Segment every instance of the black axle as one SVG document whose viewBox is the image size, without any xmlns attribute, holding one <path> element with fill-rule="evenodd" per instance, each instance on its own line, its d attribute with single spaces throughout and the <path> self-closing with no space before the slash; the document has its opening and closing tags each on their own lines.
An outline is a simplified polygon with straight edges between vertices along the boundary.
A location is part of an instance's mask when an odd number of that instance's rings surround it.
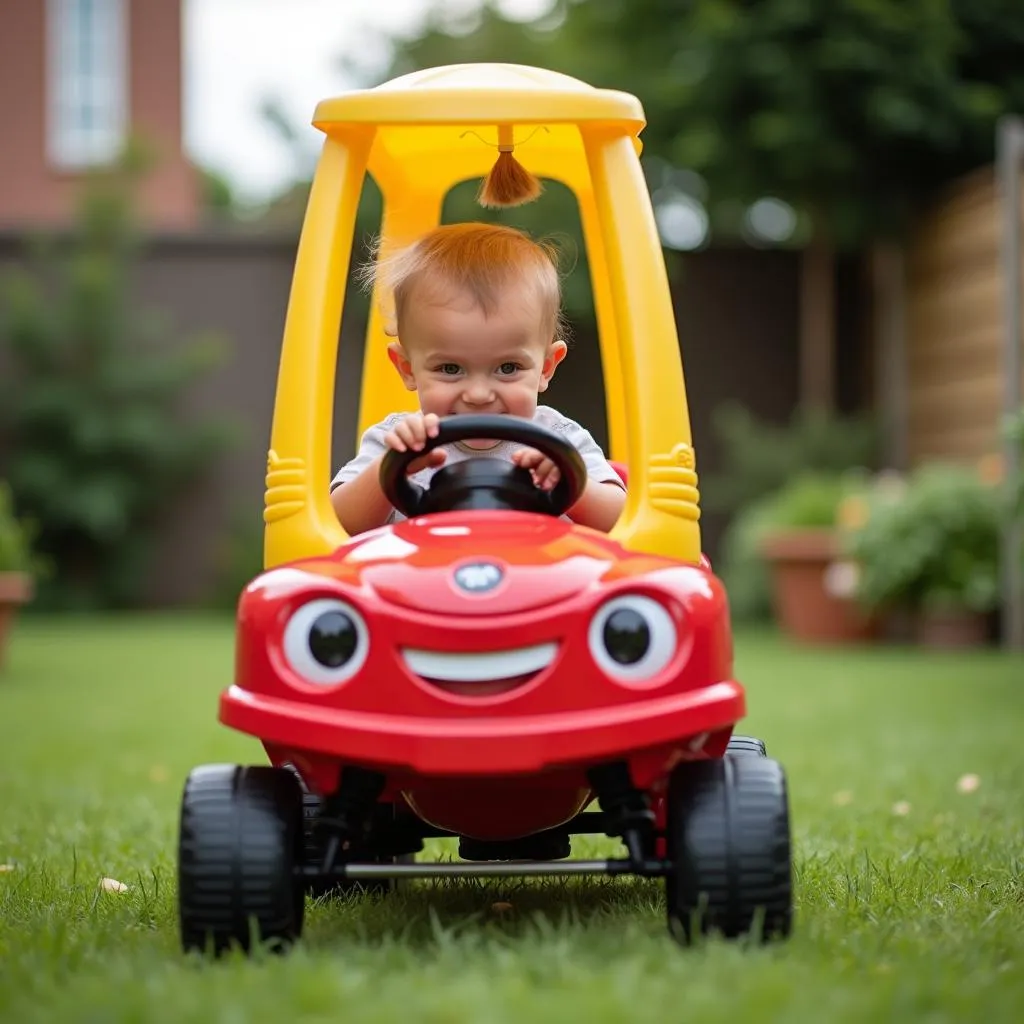
<svg viewBox="0 0 1024 1024">
<path fill-rule="evenodd" d="M 626 762 L 611 762 L 594 767 L 586 774 L 603 810 L 580 813 L 561 826 L 525 838 L 540 841 L 540 846 L 520 841 L 473 841 L 461 854 L 468 863 L 446 864 L 406 864 L 366 863 L 365 852 L 369 843 L 385 858 L 420 850 L 424 838 L 456 838 L 456 834 L 429 826 L 413 816 L 402 818 L 380 814 L 377 801 L 387 782 L 382 773 L 348 765 L 341 772 L 338 789 L 324 799 L 313 827 L 326 839 L 320 864 L 304 866 L 303 874 L 323 878 L 358 879 L 460 875 L 587 874 L 658 876 L 666 872 L 665 862 L 655 858 L 655 819 L 646 794 L 634 787 Z M 569 834 L 602 834 L 621 839 L 627 849 L 627 859 L 580 861 L 565 860 Z M 544 838 L 566 841 L 564 852 L 542 853 Z"/>
</svg>

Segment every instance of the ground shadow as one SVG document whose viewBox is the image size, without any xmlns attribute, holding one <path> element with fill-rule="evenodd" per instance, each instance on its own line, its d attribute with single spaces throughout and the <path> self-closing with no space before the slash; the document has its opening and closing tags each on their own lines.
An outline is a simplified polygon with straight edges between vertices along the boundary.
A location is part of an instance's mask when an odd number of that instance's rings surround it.
<svg viewBox="0 0 1024 1024">
<path fill-rule="evenodd" d="M 399 941 L 423 948 L 475 932 L 489 936 L 497 934 L 509 939 L 559 931 L 620 929 L 625 920 L 649 927 L 653 935 L 666 928 L 663 884 L 656 881 L 630 878 L 478 880 L 462 879 L 412 881 L 399 891 L 382 896 L 349 895 L 312 901 L 307 905 L 304 942 L 311 950 L 349 942 L 372 943 Z"/>
</svg>

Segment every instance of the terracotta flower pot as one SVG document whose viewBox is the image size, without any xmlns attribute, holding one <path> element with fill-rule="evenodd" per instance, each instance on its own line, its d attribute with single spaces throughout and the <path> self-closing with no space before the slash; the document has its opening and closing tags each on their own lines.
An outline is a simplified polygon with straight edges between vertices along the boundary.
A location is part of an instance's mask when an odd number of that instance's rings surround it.
<svg viewBox="0 0 1024 1024">
<path fill-rule="evenodd" d="M 10 626 L 19 607 L 33 597 L 33 580 L 28 574 L 17 572 L 0 572 L 0 666 L 3 665 Z"/>
<path fill-rule="evenodd" d="M 915 634 L 917 642 L 923 647 L 943 649 L 954 649 L 976 647 L 986 645 L 989 639 L 989 624 L 987 615 L 966 609 L 921 610 L 917 617 Z"/>
<path fill-rule="evenodd" d="M 829 580 L 841 556 L 837 535 L 832 530 L 807 528 L 775 531 L 764 538 L 762 552 L 770 568 L 776 621 L 786 635 L 808 643 L 837 644 L 862 642 L 874 639 L 878 630 L 878 621 L 861 610 L 853 597 L 843 596 Z"/>
</svg>

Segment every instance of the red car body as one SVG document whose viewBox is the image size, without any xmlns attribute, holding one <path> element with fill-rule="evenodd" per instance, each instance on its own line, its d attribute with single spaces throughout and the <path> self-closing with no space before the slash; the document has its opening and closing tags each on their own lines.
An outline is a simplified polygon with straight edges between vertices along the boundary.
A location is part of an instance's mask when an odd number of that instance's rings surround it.
<svg viewBox="0 0 1024 1024">
<path fill-rule="evenodd" d="M 594 799 L 586 769 L 602 762 L 625 760 L 636 787 L 650 793 L 661 820 L 661 792 L 669 771 L 679 760 L 721 756 L 745 708 L 744 689 L 732 677 L 733 655 L 725 591 L 704 559 L 699 566 L 631 552 L 596 531 L 538 514 L 486 511 L 423 516 L 360 535 L 328 557 L 310 558 L 270 570 L 253 581 L 240 598 L 235 681 L 221 696 L 220 721 L 262 741 L 273 764 L 293 763 L 313 790 L 331 794 L 346 763 L 374 769 L 388 778 L 384 799 L 439 829 L 481 839 L 512 839 L 564 824 Z M 289 646 L 289 623 L 301 624 L 315 600 L 353 611 L 363 627 L 355 669 L 339 682 L 313 681 Z M 658 656 L 648 671 L 624 673 L 602 653 L 600 623 L 610 600 L 651 610 Z"/>
</svg>

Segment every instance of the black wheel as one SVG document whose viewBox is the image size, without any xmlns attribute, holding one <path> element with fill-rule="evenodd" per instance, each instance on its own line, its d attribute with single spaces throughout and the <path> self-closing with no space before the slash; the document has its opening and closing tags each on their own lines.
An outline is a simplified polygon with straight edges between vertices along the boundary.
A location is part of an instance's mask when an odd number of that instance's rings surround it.
<svg viewBox="0 0 1024 1024">
<path fill-rule="evenodd" d="M 266 766 L 209 765 L 191 771 L 182 796 L 179 841 L 178 897 L 181 938 L 184 950 L 213 948 L 218 953 L 236 944 L 247 952 L 254 940 L 286 947 L 301 935 L 304 911 L 303 881 L 296 871 L 302 847 L 302 805 L 300 788 L 290 772 Z"/>
<path fill-rule="evenodd" d="M 788 794 L 784 771 L 777 761 L 762 757 L 740 756 L 679 764 L 670 777 L 667 811 L 667 854 L 671 865 L 666 880 L 667 909 L 670 929 L 679 940 L 689 943 L 695 935 L 715 931 L 731 939 L 755 930 L 763 940 L 789 935 L 792 922 L 792 871 Z"/>
<path fill-rule="evenodd" d="M 304 884 L 305 891 L 314 898 L 334 898 L 357 894 L 364 895 L 383 896 L 397 889 L 394 879 L 381 879 L 370 881 L 346 881 L 315 875 L 307 875 Z M 315 825 L 323 800 L 320 795 L 309 791 L 303 791 L 302 797 L 303 811 L 303 845 L 302 864 L 309 866 L 320 866 L 325 851 L 323 839 L 317 832 Z M 395 863 L 395 858 L 376 855 L 371 851 L 351 850 L 346 859 L 368 861 L 375 863 Z"/>
<path fill-rule="evenodd" d="M 762 757 L 763 758 L 767 756 L 765 741 L 754 737 L 738 735 L 733 735 L 730 739 L 727 747 L 726 754 L 736 756 L 742 756 L 746 755 Z"/>
</svg>

